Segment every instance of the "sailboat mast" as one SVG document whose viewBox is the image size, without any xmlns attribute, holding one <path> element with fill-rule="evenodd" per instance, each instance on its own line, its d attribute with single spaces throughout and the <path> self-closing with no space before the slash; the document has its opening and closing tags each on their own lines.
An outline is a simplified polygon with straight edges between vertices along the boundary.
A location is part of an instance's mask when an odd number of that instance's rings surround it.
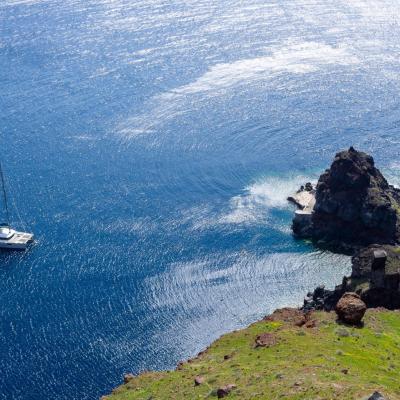
<svg viewBox="0 0 400 400">
<path fill-rule="evenodd" d="M 10 219 L 8 205 L 7 196 L 5 187 L 5 183 L 2 166 L 1 161 L 0 164 L 0 172 L 2 187 L 3 197 L 5 206 L 7 221 L 6 220 L 8 227 L 10 223 Z"/>
</svg>

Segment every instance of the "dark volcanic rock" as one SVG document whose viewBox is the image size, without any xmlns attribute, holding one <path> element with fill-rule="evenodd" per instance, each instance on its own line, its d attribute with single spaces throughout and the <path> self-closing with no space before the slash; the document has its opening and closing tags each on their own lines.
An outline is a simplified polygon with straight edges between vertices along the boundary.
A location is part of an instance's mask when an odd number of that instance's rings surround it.
<svg viewBox="0 0 400 400">
<path fill-rule="evenodd" d="M 396 309 L 400 308 L 400 252 L 398 247 L 387 245 L 371 245 L 356 252 L 352 260 L 352 275 L 347 280 L 345 285 L 346 289 L 354 291 L 360 294 L 361 298 L 367 305 L 367 307 L 384 307 L 390 309 Z"/>
<path fill-rule="evenodd" d="M 195 386 L 198 386 L 204 383 L 205 382 L 205 378 L 201 376 L 197 376 L 194 378 L 194 382 Z"/>
<path fill-rule="evenodd" d="M 219 398 L 223 398 L 229 395 L 230 392 L 237 387 L 237 386 L 233 384 L 229 384 L 225 386 L 218 389 L 217 390 L 217 397 Z"/>
<path fill-rule="evenodd" d="M 350 250 L 359 247 L 375 243 L 382 244 L 393 244 L 399 242 L 400 234 L 400 220 L 399 216 L 400 204 L 400 191 L 389 184 L 375 165 L 372 157 L 351 147 L 348 151 L 342 151 L 337 154 L 330 168 L 323 173 L 319 179 L 316 190 L 316 201 L 312 217 L 312 226 L 308 233 L 315 242 L 323 247 L 337 248 Z"/>
<path fill-rule="evenodd" d="M 338 302 L 336 306 L 336 312 L 340 320 L 347 323 L 357 325 L 360 323 L 365 313 L 367 308 L 365 303 L 361 300 L 360 296 L 355 293 L 345 293 Z"/>
<path fill-rule="evenodd" d="M 313 293 L 308 293 L 304 300 L 304 303 L 302 308 L 303 312 L 307 312 L 315 310 L 321 310 L 330 311 L 334 309 L 336 305 L 342 294 L 341 290 L 341 286 L 339 286 L 334 290 L 327 290 L 322 284 L 315 289 Z"/>
<path fill-rule="evenodd" d="M 374 392 L 371 396 L 366 399 L 367 400 L 386 400 L 384 396 L 380 393 L 378 392 Z"/>
</svg>

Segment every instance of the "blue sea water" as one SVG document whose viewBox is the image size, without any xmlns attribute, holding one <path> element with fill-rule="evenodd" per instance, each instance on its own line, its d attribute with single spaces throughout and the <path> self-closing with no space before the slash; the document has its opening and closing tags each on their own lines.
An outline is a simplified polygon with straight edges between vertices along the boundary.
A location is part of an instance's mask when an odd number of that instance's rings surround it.
<svg viewBox="0 0 400 400">
<path fill-rule="evenodd" d="M 400 183 L 399 130 L 400 4 L 393 0 L 270 0 L 146 0 L 0 0 L 0 149 L 12 202 L 13 221 L 18 228 L 32 229 L 38 242 L 26 253 L 0 253 L 0 399 L 97 399 L 121 382 L 122 373 L 174 367 L 179 360 L 191 357 L 223 333 L 244 326 L 283 305 L 299 305 L 306 291 L 323 282 L 331 288 L 349 271 L 350 258 L 318 251 L 308 244 L 293 240 L 290 231 L 292 210 L 285 197 L 307 180 L 315 180 L 338 150 L 352 145 L 372 153 L 393 184 Z"/>
</svg>

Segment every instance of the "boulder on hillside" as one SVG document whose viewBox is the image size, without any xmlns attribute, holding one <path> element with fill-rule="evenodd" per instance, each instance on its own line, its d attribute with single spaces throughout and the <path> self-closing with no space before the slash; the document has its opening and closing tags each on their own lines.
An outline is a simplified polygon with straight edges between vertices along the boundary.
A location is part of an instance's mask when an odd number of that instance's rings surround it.
<svg viewBox="0 0 400 400">
<path fill-rule="evenodd" d="M 356 293 L 349 292 L 344 294 L 338 302 L 336 306 L 336 312 L 338 316 L 339 320 L 354 325 L 359 325 L 367 309 L 366 305 Z"/>
<path fill-rule="evenodd" d="M 125 384 L 126 384 L 135 379 L 135 375 L 134 375 L 130 373 L 126 373 L 128 374 L 124 374 L 123 379 Z"/>
<path fill-rule="evenodd" d="M 321 246 L 346 249 L 350 250 L 358 247 L 373 244 L 394 244 L 399 242 L 400 236 L 400 191 L 389 184 L 381 173 L 376 167 L 372 157 L 351 147 L 349 150 L 337 153 L 331 167 L 324 172 L 320 177 L 316 188 L 315 203 L 307 229 L 300 229 L 297 224 L 293 224 L 299 233 L 304 232 L 306 236 L 310 237 Z"/>
<path fill-rule="evenodd" d="M 217 389 L 217 397 L 219 398 L 223 398 L 229 395 L 230 392 L 237 387 L 235 384 L 229 384 L 227 385 Z"/>
<path fill-rule="evenodd" d="M 203 384 L 205 382 L 205 378 L 202 376 L 197 376 L 194 378 L 194 382 L 195 386 L 199 386 Z"/>
<path fill-rule="evenodd" d="M 276 336 L 272 333 L 263 333 L 259 335 L 258 335 L 255 340 L 255 347 L 270 347 L 276 344 L 277 342 Z"/>
</svg>

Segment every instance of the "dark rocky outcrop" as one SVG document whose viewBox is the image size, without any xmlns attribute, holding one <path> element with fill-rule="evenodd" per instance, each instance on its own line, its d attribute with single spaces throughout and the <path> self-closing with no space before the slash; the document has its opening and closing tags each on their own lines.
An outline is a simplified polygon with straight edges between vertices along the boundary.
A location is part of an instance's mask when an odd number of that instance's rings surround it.
<svg viewBox="0 0 400 400">
<path fill-rule="evenodd" d="M 340 320 L 346 323 L 354 325 L 359 325 L 365 313 L 367 308 L 365 303 L 361 300 L 360 296 L 355 293 L 351 292 L 347 292 L 341 297 L 336 306 L 335 309 L 339 319 Z"/>
<path fill-rule="evenodd" d="M 394 244 L 399 242 L 400 236 L 400 191 L 389 184 L 381 173 L 376 167 L 372 157 L 351 147 L 349 150 L 337 153 L 331 167 L 324 172 L 320 177 L 316 188 L 315 203 L 310 221 L 311 225 L 301 228 L 295 218 L 294 229 L 297 236 L 312 238 L 317 245 L 346 252 L 350 252 L 357 248 L 375 243 L 382 244 Z"/>
<path fill-rule="evenodd" d="M 314 291 L 308 293 L 304 300 L 304 304 L 302 308 L 303 312 L 307 312 L 315 310 L 319 310 L 332 311 L 335 307 L 337 303 L 342 295 L 342 286 L 340 285 L 335 288 L 335 290 L 327 290 L 324 285 L 319 285 Z"/>
<path fill-rule="evenodd" d="M 304 300 L 303 311 L 320 310 L 332 311 L 343 294 L 347 292 L 353 292 L 360 296 L 361 300 L 366 304 L 368 308 L 383 307 L 389 309 L 400 309 L 400 247 L 388 245 L 376 245 L 376 244 L 357 250 L 352 259 L 352 272 L 350 276 L 343 278 L 342 283 L 333 290 L 326 290 L 323 286 L 319 286 L 312 293 L 308 293 Z"/>
</svg>

